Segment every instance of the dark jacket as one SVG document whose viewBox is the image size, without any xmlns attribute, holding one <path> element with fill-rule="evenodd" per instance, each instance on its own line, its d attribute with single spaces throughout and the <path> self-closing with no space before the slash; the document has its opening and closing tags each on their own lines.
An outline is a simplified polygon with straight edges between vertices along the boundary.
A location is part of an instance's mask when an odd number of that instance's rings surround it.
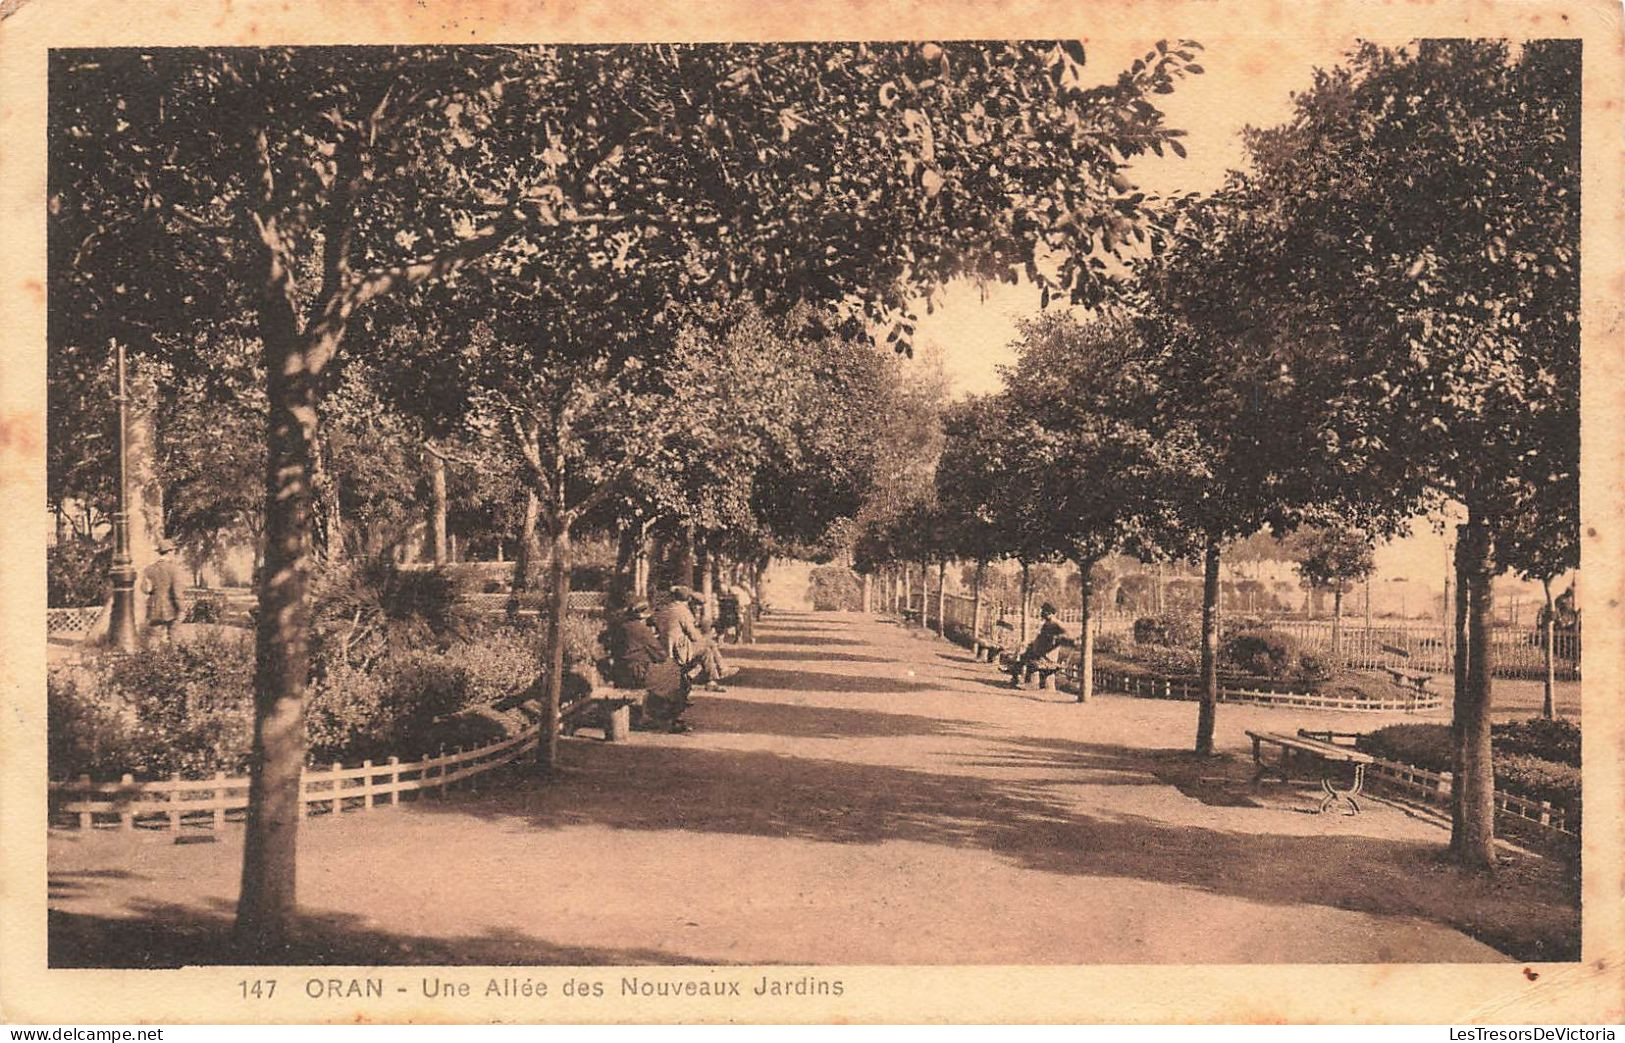
<svg viewBox="0 0 1625 1043">
<path fill-rule="evenodd" d="M 179 619 L 182 611 L 181 593 L 184 586 L 185 578 L 180 567 L 171 560 L 161 558 L 147 566 L 143 574 L 142 588 L 148 595 L 148 606 L 147 621 L 151 623 L 173 623 Z"/>
<path fill-rule="evenodd" d="M 616 638 L 616 684 L 622 687 L 643 687 L 650 667 L 668 659 L 667 649 L 653 629 L 641 619 L 629 618 L 620 623 Z"/>
</svg>

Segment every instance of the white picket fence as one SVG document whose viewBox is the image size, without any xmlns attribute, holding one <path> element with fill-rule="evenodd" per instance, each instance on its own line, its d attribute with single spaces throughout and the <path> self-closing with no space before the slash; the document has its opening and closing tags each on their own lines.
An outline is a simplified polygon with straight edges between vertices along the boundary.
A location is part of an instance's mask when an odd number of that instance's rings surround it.
<svg viewBox="0 0 1625 1043">
<path fill-rule="evenodd" d="M 184 826 L 221 829 L 230 817 L 240 817 L 248 807 L 249 778 L 218 773 L 211 778 L 137 781 L 128 773 L 118 782 L 93 782 L 87 774 L 75 780 L 49 783 L 52 824 L 87 829 L 103 826 L 180 829 Z M 541 729 L 533 727 L 513 736 L 479 748 L 455 750 L 404 763 L 394 756 L 379 764 L 367 759 L 356 767 L 308 768 L 300 778 L 301 801 L 307 815 L 370 809 L 380 804 L 398 804 L 403 794 L 433 792 L 444 795 L 450 788 L 512 762 L 536 747 Z"/>
</svg>

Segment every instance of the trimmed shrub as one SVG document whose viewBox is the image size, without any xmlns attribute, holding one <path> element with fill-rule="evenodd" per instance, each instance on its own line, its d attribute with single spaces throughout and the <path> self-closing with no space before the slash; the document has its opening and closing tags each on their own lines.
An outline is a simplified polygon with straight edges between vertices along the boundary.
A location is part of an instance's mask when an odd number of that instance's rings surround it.
<svg viewBox="0 0 1625 1043">
<path fill-rule="evenodd" d="M 1094 645 L 1097 654 L 1117 655 L 1121 653 L 1125 643 L 1121 634 L 1113 632 L 1096 634 Z"/>
<path fill-rule="evenodd" d="M 1574 809 L 1580 807 L 1581 791 L 1581 774 L 1578 768 L 1570 765 L 1521 754 L 1502 754 L 1498 752 L 1494 758 L 1494 770 L 1497 788 L 1536 799 L 1545 800 L 1565 809 Z"/>
<path fill-rule="evenodd" d="M 1362 748 L 1376 756 L 1409 764 L 1435 772 L 1447 772 L 1452 770 L 1453 756 L 1453 743 L 1450 726 L 1441 724 L 1399 724 L 1378 729 L 1364 736 L 1361 742 Z"/>
<path fill-rule="evenodd" d="M 812 569 L 809 578 L 808 598 L 815 611 L 855 611 L 861 609 L 862 585 L 861 580 L 851 569 L 837 565 L 823 565 Z"/>
<path fill-rule="evenodd" d="M 1234 634 L 1222 643 L 1219 652 L 1221 665 L 1248 675 L 1278 679 L 1283 679 L 1296 671 L 1299 657 L 1297 643 L 1287 636 L 1270 630 L 1257 630 Z"/>
<path fill-rule="evenodd" d="M 1570 808 L 1578 807 L 1581 793 L 1581 774 L 1577 765 L 1542 758 L 1506 748 L 1498 733 L 1494 739 L 1493 758 L 1496 787 L 1504 791 Z M 1402 762 L 1436 772 L 1453 771 L 1453 743 L 1450 726 L 1441 724 L 1403 724 L 1385 727 L 1368 734 L 1360 741 L 1363 749 L 1385 759 Z M 1528 735 L 1531 730 L 1517 728 L 1534 722 L 1496 726 L 1495 732 Z"/>
<path fill-rule="evenodd" d="M 252 738 L 253 648 L 248 640 L 213 637 L 147 648 L 115 660 L 103 660 L 72 674 L 57 674 L 48 683 L 50 770 L 62 778 L 84 773 L 114 778 L 125 771 L 136 775 L 201 777 L 217 771 L 245 771 Z"/>
<path fill-rule="evenodd" d="M 1201 616 L 1187 613 L 1165 613 L 1138 618 L 1135 622 L 1133 630 L 1134 641 L 1141 645 L 1182 648 L 1194 648 L 1199 646 L 1201 638 Z"/>
<path fill-rule="evenodd" d="M 543 632 L 532 623 L 516 624 L 500 623 L 485 625 L 472 632 L 467 640 L 452 645 L 445 653 L 446 660 L 464 670 L 468 676 L 471 703 L 497 702 L 523 691 L 535 681 L 542 669 Z"/>
<path fill-rule="evenodd" d="M 1578 723 L 1568 719 L 1531 718 L 1526 720 L 1494 725 L 1492 731 L 1494 745 L 1497 752 L 1531 756 L 1568 765 L 1578 769 L 1581 765 L 1581 729 Z"/>
<path fill-rule="evenodd" d="M 111 546 L 71 536 L 47 548 L 47 605 L 53 608 L 98 605 L 104 602 L 111 590 L 108 572 L 111 561 Z"/>
</svg>

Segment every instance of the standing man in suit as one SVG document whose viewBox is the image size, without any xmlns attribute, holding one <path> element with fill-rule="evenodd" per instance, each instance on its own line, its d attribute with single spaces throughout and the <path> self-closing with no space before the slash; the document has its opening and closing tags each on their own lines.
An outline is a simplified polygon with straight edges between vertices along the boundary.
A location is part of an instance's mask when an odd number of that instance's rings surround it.
<svg viewBox="0 0 1625 1043">
<path fill-rule="evenodd" d="M 155 546 L 160 557 L 145 568 L 142 579 L 142 589 L 148 598 L 147 624 L 154 639 L 166 645 L 172 642 L 174 625 L 181 619 L 183 609 L 181 595 L 185 582 L 183 571 L 173 557 L 174 545 L 169 539 L 160 539 Z"/>
</svg>

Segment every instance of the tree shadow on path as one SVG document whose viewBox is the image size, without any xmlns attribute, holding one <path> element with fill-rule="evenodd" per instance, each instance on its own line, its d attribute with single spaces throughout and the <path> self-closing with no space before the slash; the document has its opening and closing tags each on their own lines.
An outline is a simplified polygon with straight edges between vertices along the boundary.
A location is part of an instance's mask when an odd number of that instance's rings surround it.
<svg viewBox="0 0 1625 1043">
<path fill-rule="evenodd" d="M 1142 814 L 1082 813 L 1054 784 L 1088 782 L 1094 785 L 1171 785 L 1227 807 L 1245 764 L 1220 768 L 1177 751 L 1147 751 L 1107 744 L 1017 739 L 995 743 L 994 757 L 1015 757 L 1029 770 L 1053 762 L 1055 779 L 1000 779 L 781 755 L 666 745 L 568 744 L 565 775 L 556 784 L 536 783 L 477 801 L 424 802 L 422 810 L 520 820 L 539 831 L 577 825 L 765 836 L 845 845 L 906 841 L 992 851 L 1028 870 L 1085 877 L 1104 876 L 1160 883 L 1277 906 L 1311 905 L 1389 916 L 1413 917 L 1446 924 L 1522 960 L 1578 959 L 1579 919 L 1575 900 L 1558 867 L 1539 859 L 1523 859 L 1488 878 L 1446 863 L 1440 844 L 1358 835 L 1297 835 L 1269 832 L 1271 811 L 1262 808 L 1257 832 L 1171 824 Z"/>
<path fill-rule="evenodd" d="M 253 963 L 273 965 L 486 965 L 490 966 L 665 965 L 713 962 L 655 949 L 615 949 L 561 945 L 516 931 L 494 928 L 463 936 L 423 936 L 377 930 L 352 914 L 314 913 L 300 917 L 292 942 L 273 955 L 254 954 Z M 206 911 L 181 904 L 139 901 L 130 905 L 131 916 L 106 917 L 52 910 L 48 913 L 48 965 L 53 968 L 108 967 L 150 969 L 245 962 L 232 946 L 232 904 L 215 900 Z"/>
</svg>

